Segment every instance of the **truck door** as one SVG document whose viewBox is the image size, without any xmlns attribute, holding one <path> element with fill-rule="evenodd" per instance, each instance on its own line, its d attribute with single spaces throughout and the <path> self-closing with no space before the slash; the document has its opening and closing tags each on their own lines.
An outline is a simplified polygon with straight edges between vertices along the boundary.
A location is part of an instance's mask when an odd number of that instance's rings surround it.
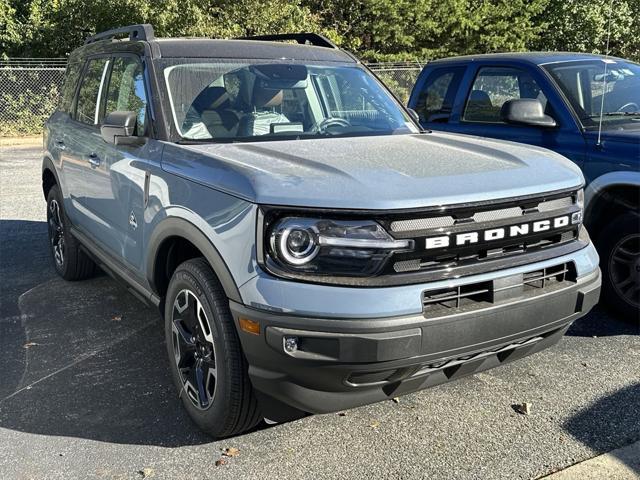
<svg viewBox="0 0 640 480">
<path fill-rule="evenodd" d="M 425 127 L 519 142 L 549 148 L 569 158 L 581 166 L 584 161 L 586 149 L 584 138 L 571 117 L 563 114 L 565 110 L 562 104 L 556 101 L 558 95 L 552 92 L 539 72 L 522 67 L 481 65 L 470 67 L 474 69 L 466 88 L 462 84 L 455 107 L 444 129 L 438 124 L 425 123 Z M 533 126 L 508 124 L 501 120 L 501 108 L 506 101 L 520 98 L 537 99 L 544 106 L 545 112 L 556 120 L 557 126 L 553 128 Z"/>
</svg>

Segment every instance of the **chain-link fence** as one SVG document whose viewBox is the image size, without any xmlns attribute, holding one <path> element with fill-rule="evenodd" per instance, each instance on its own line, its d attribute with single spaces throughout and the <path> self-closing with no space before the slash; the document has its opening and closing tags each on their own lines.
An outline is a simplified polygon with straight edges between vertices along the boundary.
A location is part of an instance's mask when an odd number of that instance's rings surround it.
<svg viewBox="0 0 640 480">
<path fill-rule="evenodd" d="M 369 68 L 380 78 L 398 98 L 403 104 L 407 103 L 414 84 L 425 63 L 417 62 L 404 62 L 402 63 L 374 63 L 368 64 Z"/>
<path fill-rule="evenodd" d="M 56 106 L 65 70 L 66 60 L 61 59 L 15 58 L 7 60 L 0 60 L 0 136 L 28 135 L 40 133 L 45 119 L 49 116 Z"/>
<path fill-rule="evenodd" d="M 0 61 L 0 136 L 20 136 L 40 133 L 44 122 L 56 107 L 63 80 L 66 63 L 65 59 L 14 58 Z M 416 61 L 406 63 L 373 63 L 368 65 L 375 73 L 396 95 L 402 102 L 406 103 L 414 83 L 424 64 Z"/>
</svg>

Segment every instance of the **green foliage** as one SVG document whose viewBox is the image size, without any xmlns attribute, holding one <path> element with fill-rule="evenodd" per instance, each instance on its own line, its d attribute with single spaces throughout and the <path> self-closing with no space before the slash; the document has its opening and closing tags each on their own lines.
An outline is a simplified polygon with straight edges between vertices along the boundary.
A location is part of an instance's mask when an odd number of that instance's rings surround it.
<svg viewBox="0 0 640 480">
<path fill-rule="evenodd" d="M 640 61 L 640 0 L 615 0 L 611 3 L 607 0 L 594 1 L 574 0 L 551 0 L 544 12 L 535 20 L 539 23 L 545 25 L 544 32 L 533 44 L 534 48 L 542 50 L 576 51 L 580 52 L 605 53 L 610 9 L 611 15 L 610 54 Z"/>
<path fill-rule="evenodd" d="M 0 0 L 0 52 L 9 56 L 35 56 L 58 57 L 66 55 L 92 33 L 132 23 L 152 23 L 159 36 L 203 36 L 225 38 L 254 34 L 306 31 L 320 32 L 367 60 L 422 60 L 452 55 L 501 51 L 517 51 L 534 49 L 601 52 L 605 49 L 609 0 L 559 0 L 233 0 L 26 0 Z M 612 53 L 634 59 L 640 59 L 640 0 L 614 0 L 611 40 Z"/>
<path fill-rule="evenodd" d="M 42 127 L 45 120 L 55 108 L 59 95 L 59 79 L 43 76 L 42 72 L 37 70 L 29 71 L 5 70 L 0 70 L 0 83 L 4 87 L 0 93 L 0 112 L 3 112 L 0 124 L 0 136 L 25 135 L 33 134 L 42 132 Z"/>
</svg>

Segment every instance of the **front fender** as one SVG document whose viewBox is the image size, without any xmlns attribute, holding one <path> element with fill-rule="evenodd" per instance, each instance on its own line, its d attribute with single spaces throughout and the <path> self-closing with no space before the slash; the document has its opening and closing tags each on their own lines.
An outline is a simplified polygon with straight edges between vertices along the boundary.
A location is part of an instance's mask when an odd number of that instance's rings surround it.
<svg viewBox="0 0 640 480">
<path fill-rule="evenodd" d="M 160 248 L 164 241 L 172 237 L 181 237 L 191 242 L 205 256 L 221 283 L 227 297 L 235 302 L 243 302 L 235 281 L 227 264 L 218 250 L 203 231 L 192 223 L 182 218 L 176 217 L 167 217 L 154 227 L 153 232 L 149 238 L 147 250 L 146 269 L 147 278 L 152 289 L 157 293 L 157 287 L 154 282 L 156 271 L 156 258 Z"/>
</svg>

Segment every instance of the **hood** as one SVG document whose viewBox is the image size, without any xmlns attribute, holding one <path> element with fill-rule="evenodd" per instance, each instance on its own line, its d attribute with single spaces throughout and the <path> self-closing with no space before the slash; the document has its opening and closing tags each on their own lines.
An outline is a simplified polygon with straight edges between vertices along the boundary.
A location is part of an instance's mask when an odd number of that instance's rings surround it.
<svg viewBox="0 0 640 480">
<path fill-rule="evenodd" d="M 223 144 L 183 145 L 168 144 L 163 151 L 163 169 L 175 174 L 260 204 L 346 209 L 404 209 L 501 199 L 579 187 L 584 182 L 581 172 L 572 162 L 549 150 L 496 140 L 438 132 L 426 134 L 317 139 Z"/>
</svg>

